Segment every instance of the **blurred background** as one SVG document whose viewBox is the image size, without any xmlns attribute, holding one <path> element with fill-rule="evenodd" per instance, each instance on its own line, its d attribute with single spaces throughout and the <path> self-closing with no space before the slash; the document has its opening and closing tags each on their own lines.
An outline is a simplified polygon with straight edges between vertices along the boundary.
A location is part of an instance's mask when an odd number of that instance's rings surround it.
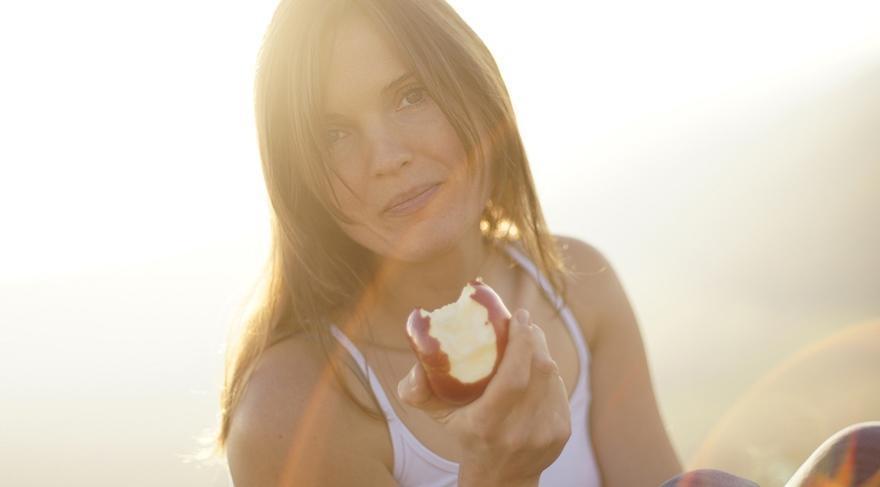
<svg viewBox="0 0 880 487">
<path fill-rule="evenodd" d="M 550 228 L 591 242 L 609 258 L 623 281 L 642 328 L 660 406 L 676 448 L 688 468 L 719 467 L 768 486 L 781 485 L 823 439 L 850 423 L 880 418 L 880 31 L 878 2 L 700 1 L 540 2 L 452 0 L 452 4 L 492 49 L 508 83 Z M 275 1 L 227 2 L 165 0 L 152 2 L 9 2 L 0 7 L 0 241 L 0 468 L 5 486 L 79 486 L 228 485 L 223 463 L 193 458 L 215 425 L 225 346 L 267 253 L 270 227 L 252 120 L 252 82 L 256 53 Z"/>
</svg>

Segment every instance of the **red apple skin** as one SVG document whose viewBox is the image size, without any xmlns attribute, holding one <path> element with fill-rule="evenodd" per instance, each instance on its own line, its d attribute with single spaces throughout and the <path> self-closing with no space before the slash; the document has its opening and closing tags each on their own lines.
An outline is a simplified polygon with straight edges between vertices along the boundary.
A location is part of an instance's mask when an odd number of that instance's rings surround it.
<svg viewBox="0 0 880 487">
<path fill-rule="evenodd" d="M 421 308 L 414 309 L 408 317 L 406 331 L 411 346 L 426 373 L 429 385 L 436 396 L 449 403 L 456 405 L 463 405 L 471 402 L 480 396 L 496 372 L 505 351 L 508 339 L 508 331 L 511 314 L 495 291 L 482 281 L 475 280 L 468 283 L 475 289 L 470 297 L 485 307 L 488 311 L 489 321 L 495 330 L 497 351 L 495 364 L 491 372 L 484 378 L 475 382 L 463 383 L 450 375 L 451 366 L 448 356 L 441 350 L 439 341 L 432 337 L 429 332 L 431 326 L 430 317 L 422 317 Z"/>
</svg>

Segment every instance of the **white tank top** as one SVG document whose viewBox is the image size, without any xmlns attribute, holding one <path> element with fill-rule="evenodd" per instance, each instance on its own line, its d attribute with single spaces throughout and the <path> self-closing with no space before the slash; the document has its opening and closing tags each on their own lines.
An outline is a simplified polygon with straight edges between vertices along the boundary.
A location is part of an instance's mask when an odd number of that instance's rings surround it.
<svg viewBox="0 0 880 487">
<path fill-rule="evenodd" d="M 570 402 L 572 434 L 560 455 L 541 475 L 540 485 L 551 487 L 589 487 L 600 486 L 600 478 L 589 435 L 589 353 L 580 329 L 573 315 L 546 279 L 526 256 L 509 244 L 503 248 L 538 282 L 554 305 L 561 305 L 561 316 L 576 345 L 579 364 L 579 375 Z M 331 325 L 331 332 L 353 357 L 367 379 L 387 421 L 393 450 L 393 476 L 401 486 L 438 487 L 456 486 L 459 465 L 436 454 L 419 441 L 397 416 L 382 386 L 359 350 L 335 325 Z"/>
</svg>

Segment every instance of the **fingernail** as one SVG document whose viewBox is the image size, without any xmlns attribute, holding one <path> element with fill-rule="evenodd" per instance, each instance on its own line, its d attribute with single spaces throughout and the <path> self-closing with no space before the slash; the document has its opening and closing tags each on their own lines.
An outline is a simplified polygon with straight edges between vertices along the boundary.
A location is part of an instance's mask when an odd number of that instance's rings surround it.
<svg viewBox="0 0 880 487">
<path fill-rule="evenodd" d="M 546 373 L 551 374 L 558 374 L 559 372 L 558 365 L 553 359 L 549 358 L 543 358 L 536 360 L 535 365 L 541 370 Z"/>
<path fill-rule="evenodd" d="M 416 372 L 415 368 L 412 368 L 405 378 L 398 383 L 398 396 L 402 398 L 406 395 L 411 395 L 415 388 L 416 380 Z"/>
<path fill-rule="evenodd" d="M 398 396 L 401 400 L 404 398 L 405 392 L 407 388 L 406 383 L 406 378 L 398 383 L 397 392 Z"/>
<path fill-rule="evenodd" d="M 529 314 L 526 310 L 522 309 L 520 309 L 516 311 L 515 315 L 515 319 L 520 323 L 524 324 L 528 324 L 529 322 Z"/>
</svg>

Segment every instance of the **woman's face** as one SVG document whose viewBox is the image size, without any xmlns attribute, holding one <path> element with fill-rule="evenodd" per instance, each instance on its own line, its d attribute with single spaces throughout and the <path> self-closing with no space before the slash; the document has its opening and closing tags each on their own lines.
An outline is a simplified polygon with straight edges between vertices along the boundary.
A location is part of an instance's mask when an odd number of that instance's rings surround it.
<svg viewBox="0 0 880 487">
<path fill-rule="evenodd" d="M 479 232 L 479 218 L 489 196 L 488 164 L 481 164 L 477 177 L 468 177 L 466 154 L 462 144 L 443 112 L 401 60 L 387 39 L 363 17 L 351 16 L 339 25 L 327 75 L 323 105 L 326 120 L 323 127 L 330 153 L 330 165 L 335 174 L 332 185 L 342 210 L 354 223 L 339 223 L 351 238 L 378 254 L 408 261 L 422 260 L 459 242 L 470 232 Z"/>
</svg>

